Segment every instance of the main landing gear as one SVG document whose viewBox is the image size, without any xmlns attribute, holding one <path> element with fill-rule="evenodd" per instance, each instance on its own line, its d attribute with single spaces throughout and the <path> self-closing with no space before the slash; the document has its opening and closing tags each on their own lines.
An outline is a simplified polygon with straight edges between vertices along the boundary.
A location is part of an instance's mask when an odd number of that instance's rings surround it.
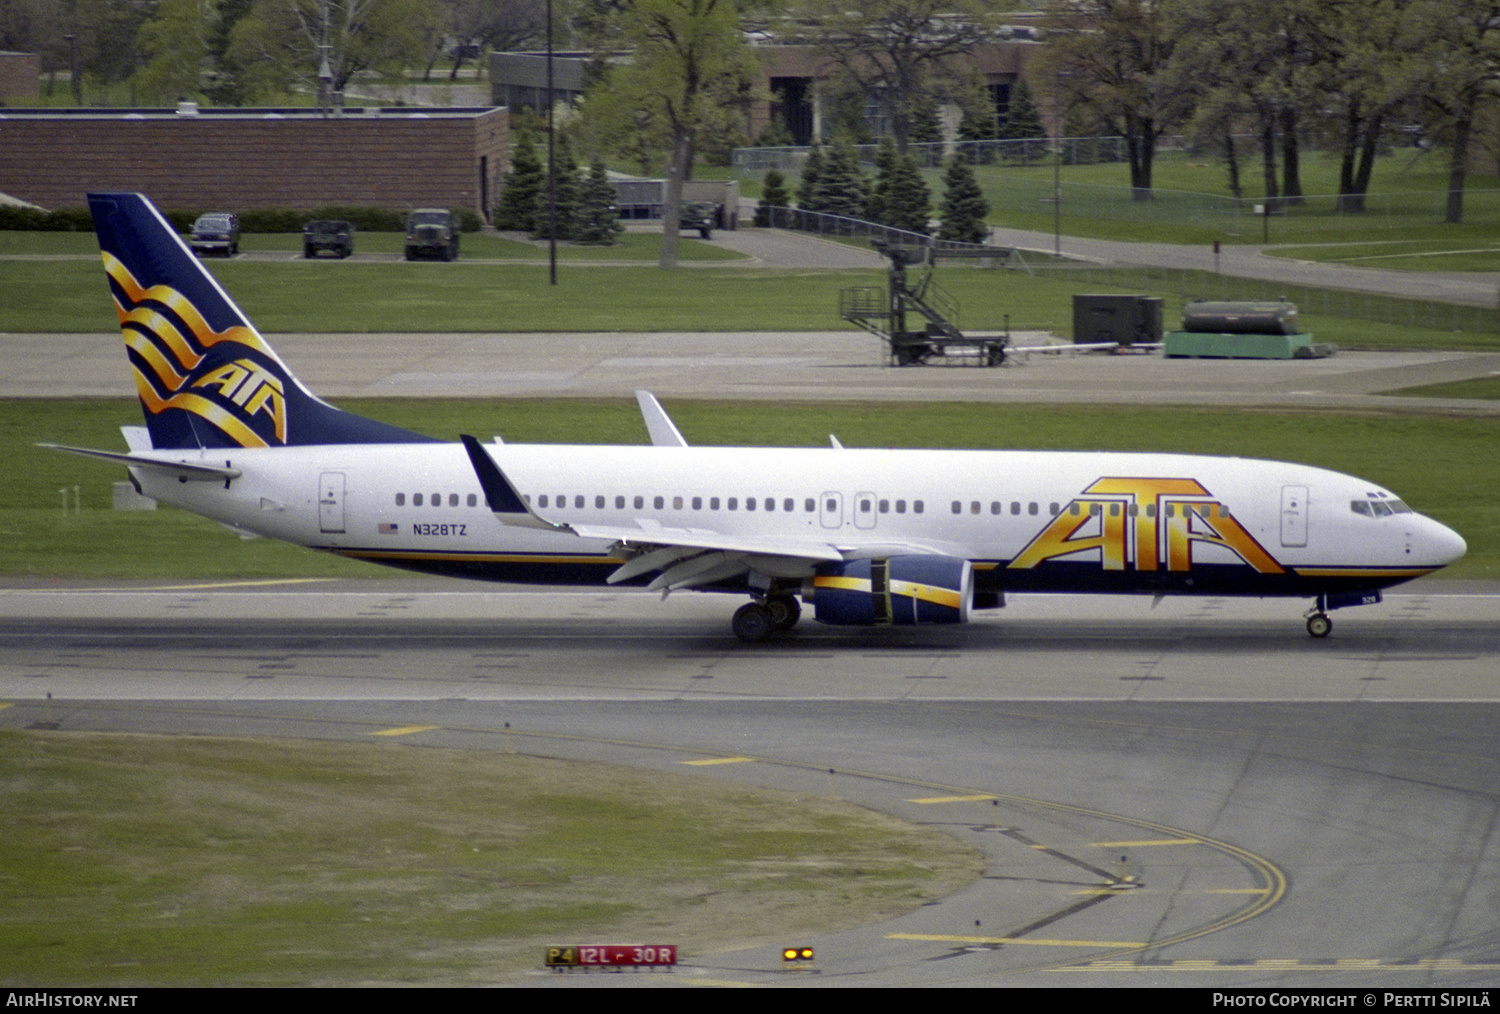
<svg viewBox="0 0 1500 1014">
<path fill-rule="evenodd" d="M 800 619 L 801 607 L 796 598 L 789 594 L 770 594 L 760 601 L 755 601 L 742 606 L 733 614 L 732 629 L 738 639 L 747 643 L 764 641 L 777 631 L 791 629 Z"/>
</svg>

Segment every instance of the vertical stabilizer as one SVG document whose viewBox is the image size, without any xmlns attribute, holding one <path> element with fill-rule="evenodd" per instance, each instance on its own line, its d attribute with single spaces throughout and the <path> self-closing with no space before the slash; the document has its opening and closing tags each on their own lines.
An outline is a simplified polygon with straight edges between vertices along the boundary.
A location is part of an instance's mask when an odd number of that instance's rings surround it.
<svg viewBox="0 0 1500 1014">
<path fill-rule="evenodd" d="M 310 393 L 297 379 L 152 204 L 141 194 L 90 194 L 89 204 L 153 448 L 265 447 L 328 444 L 430 442 L 430 438 L 338 410 Z"/>
</svg>

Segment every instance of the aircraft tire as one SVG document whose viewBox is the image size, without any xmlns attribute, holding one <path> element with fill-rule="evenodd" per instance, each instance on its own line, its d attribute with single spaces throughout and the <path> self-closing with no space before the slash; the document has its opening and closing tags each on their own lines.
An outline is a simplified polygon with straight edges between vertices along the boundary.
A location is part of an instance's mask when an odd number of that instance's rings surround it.
<svg viewBox="0 0 1500 1014">
<path fill-rule="evenodd" d="M 771 612 L 767 607 L 759 603 L 753 602 L 740 607 L 734 614 L 732 620 L 732 630 L 738 639 L 747 643 L 756 643 L 766 640 L 776 628 Z"/>
<path fill-rule="evenodd" d="M 793 596 L 787 595 L 773 595 L 766 599 L 765 606 L 776 630 L 789 630 L 796 625 L 800 618 L 801 612 L 801 606 Z"/>
<path fill-rule="evenodd" d="M 1309 635 L 1315 638 L 1324 638 L 1328 636 L 1332 628 L 1331 620 L 1326 614 L 1319 612 L 1308 617 L 1306 625 Z"/>
</svg>

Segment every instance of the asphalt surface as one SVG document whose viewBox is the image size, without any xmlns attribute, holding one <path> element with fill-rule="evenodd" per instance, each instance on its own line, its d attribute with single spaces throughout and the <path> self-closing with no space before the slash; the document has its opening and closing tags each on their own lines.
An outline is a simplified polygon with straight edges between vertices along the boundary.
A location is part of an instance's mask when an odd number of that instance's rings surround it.
<svg viewBox="0 0 1500 1014">
<path fill-rule="evenodd" d="M 0 591 L 0 727 L 333 739 L 531 753 L 839 797 L 948 832 L 984 856 L 986 875 L 959 893 L 882 924 L 784 941 L 771 921 L 761 940 L 714 952 L 673 937 L 684 957 L 674 975 L 560 977 L 539 971 L 507 982 L 560 987 L 1048 985 L 1428 989 L 1489 986 L 1500 972 L 1491 898 L 1500 868 L 1500 720 L 1494 693 L 1500 594 L 1419 583 L 1376 606 L 1338 613 L 1332 638 L 1308 639 L 1292 601 L 1026 596 L 964 628 L 837 629 L 808 624 L 768 645 L 744 647 L 727 632 L 731 598 L 595 590 L 553 591 L 396 580 L 254 587 L 94 588 L 48 584 Z M 816 948 L 816 971 L 788 979 L 777 953 L 786 942 Z"/>
</svg>

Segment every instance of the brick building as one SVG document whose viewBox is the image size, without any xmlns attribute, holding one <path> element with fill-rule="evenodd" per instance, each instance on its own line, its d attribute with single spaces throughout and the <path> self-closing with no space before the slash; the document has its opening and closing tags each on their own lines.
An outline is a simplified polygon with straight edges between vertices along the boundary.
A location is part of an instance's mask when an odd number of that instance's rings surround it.
<svg viewBox="0 0 1500 1014">
<path fill-rule="evenodd" d="M 197 109 L 187 104 L 178 110 L 0 110 L 0 192 L 49 209 L 83 205 L 88 191 L 123 190 L 143 192 L 162 208 L 243 210 L 253 208 L 311 209 L 328 205 L 368 206 L 400 210 L 423 206 L 467 208 L 487 217 L 508 159 L 509 120 L 507 110 L 486 107 L 347 109 L 328 117 L 309 109 Z"/>
</svg>

